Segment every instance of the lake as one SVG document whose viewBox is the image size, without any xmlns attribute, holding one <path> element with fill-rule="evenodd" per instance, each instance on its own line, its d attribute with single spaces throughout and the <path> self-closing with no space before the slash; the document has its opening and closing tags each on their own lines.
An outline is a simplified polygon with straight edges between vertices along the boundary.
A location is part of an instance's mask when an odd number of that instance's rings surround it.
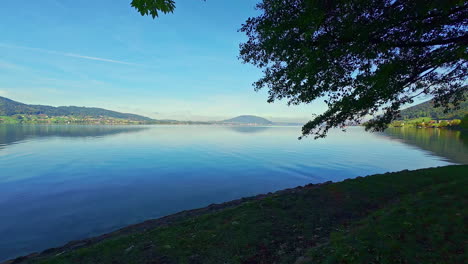
<svg viewBox="0 0 468 264">
<path fill-rule="evenodd" d="M 6 259 L 65 244 L 70 241 L 106 233 L 128 225 L 163 216 L 187 209 L 191 209 L 239 198 L 307 184 L 341 180 L 378 173 L 447 165 L 457 163 L 468 164 L 468 141 L 466 136 L 458 131 L 431 129 L 390 129 L 383 133 L 367 133 L 360 127 L 350 127 L 347 132 L 332 131 L 327 138 L 315 141 L 311 139 L 296 140 L 300 133 L 300 127 L 247 127 L 201 126 L 27 126 L 0 125 L 0 261 Z"/>
</svg>

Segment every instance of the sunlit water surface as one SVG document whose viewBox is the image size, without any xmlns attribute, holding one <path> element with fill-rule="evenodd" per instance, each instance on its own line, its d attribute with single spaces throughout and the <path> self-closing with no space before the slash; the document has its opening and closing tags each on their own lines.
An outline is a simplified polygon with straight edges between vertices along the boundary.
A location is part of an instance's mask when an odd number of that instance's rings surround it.
<svg viewBox="0 0 468 264">
<path fill-rule="evenodd" d="M 460 132 L 434 129 L 394 129 L 382 134 L 371 134 L 358 127 L 351 127 L 348 132 L 334 131 L 326 138 L 316 141 L 311 139 L 297 140 L 301 127 L 244 127 L 188 126 L 115 127 L 109 126 L 22 126 L 0 125 L 0 261 L 6 259 L 60 245 L 70 241 L 106 233 L 127 225 L 185 210 L 253 195 L 311 183 L 330 181 L 340 181 L 347 178 L 391 171 L 448 165 L 454 163 L 468 163 L 467 141 Z"/>
</svg>

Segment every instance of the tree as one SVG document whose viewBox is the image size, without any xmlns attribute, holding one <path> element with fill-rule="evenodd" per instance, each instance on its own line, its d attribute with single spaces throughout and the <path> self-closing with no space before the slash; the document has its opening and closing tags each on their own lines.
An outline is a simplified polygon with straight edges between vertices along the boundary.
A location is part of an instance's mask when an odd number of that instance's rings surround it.
<svg viewBox="0 0 468 264">
<path fill-rule="evenodd" d="M 436 107 L 441 106 L 448 110 L 449 106 L 457 107 L 460 101 L 464 101 L 466 96 L 468 25 L 468 2 L 458 0 L 263 0 L 256 6 L 262 13 L 257 17 L 249 18 L 239 31 L 246 33 L 248 40 L 240 45 L 240 59 L 263 69 L 263 75 L 254 85 L 256 90 L 267 88 L 269 92 L 268 102 L 285 99 L 290 105 L 307 104 L 322 98 L 329 107 L 324 113 L 317 115 L 301 129 L 304 136 L 312 134 L 317 138 L 326 136 L 329 129 L 343 126 L 348 122 L 358 122 L 370 115 L 375 117 L 365 124 L 367 130 L 380 131 L 386 128 L 390 122 L 398 117 L 400 108 L 420 95 L 432 95 Z M 147 14 L 149 3 L 174 3 L 170 0 L 133 0 L 146 5 L 138 5 L 142 14 Z"/>
<path fill-rule="evenodd" d="M 263 12 L 257 17 L 248 19 L 240 30 L 248 35 L 248 41 L 240 45 L 240 56 L 244 62 L 253 64 L 263 69 L 263 77 L 254 84 L 256 89 L 269 88 L 269 102 L 285 99 L 291 104 L 309 103 L 322 97 L 328 106 L 328 110 L 303 126 L 303 135 L 313 134 L 317 137 L 324 137 L 330 128 L 343 126 L 347 121 L 360 121 L 368 115 L 381 114 L 368 122 L 366 128 L 372 130 L 382 130 L 398 116 L 400 107 L 412 101 L 419 94 L 433 95 L 436 106 L 447 107 L 450 102 L 456 104 L 461 100 L 465 100 L 467 70 L 468 16 L 468 2 L 447 0 L 400 0 L 264 0 L 256 6 Z"/>
<path fill-rule="evenodd" d="M 446 127 L 450 124 L 446 121 L 444 120 L 439 123 L 439 127 Z"/>
<path fill-rule="evenodd" d="M 396 121 L 392 123 L 392 126 L 395 127 L 403 127 L 404 125 L 404 123 L 400 121 Z"/>
<path fill-rule="evenodd" d="M 461 120 L 459 119 L 454 119 L 450 121 L 450 126 L 459 126 L 461 124 Z"/>
<path fill-rule="evenodd" d="M 460 126 L 460 127 L 466 130 L 468 130 L 468 115 L 467 113 L 461 121 Z"/>
<path fill-rule="evenodd" d="M 159 12 L 161 12 L 165 14 L 169 13 L 173 13 L 175 8 L 175 1 L 173 0 L 132 0 L 131 5 L 133 7 L 143 16 L 148 15 L 152 15 L 153 19 L 159 16 Z"/>
<path fill-rule="evenodd" d="M 172 0 L 132 0 L 131 5 L 133 7 L 143 16 L 146 15 L 150 15 L 154 18 L 159 16 L 159 12 L 163 12 L 164 14 L 173 12 L 175 8 L 175 2 Z"/>
</svg>

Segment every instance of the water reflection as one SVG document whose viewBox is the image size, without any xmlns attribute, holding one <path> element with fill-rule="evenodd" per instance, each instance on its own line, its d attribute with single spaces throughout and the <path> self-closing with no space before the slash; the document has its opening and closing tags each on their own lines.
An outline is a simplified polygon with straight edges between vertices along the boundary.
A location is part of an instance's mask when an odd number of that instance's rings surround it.
<svg viewBox="0 0 468 264">
<path fill-rule="evenodd" d="M 247 134 L 264 132 L 267 130 L 271 129 L 271 127 L 266 127 L 248 126 L 229 126 L 228 129 L 229 129 L 236 132 L 243 133 L 247 133 Z"/>
<path fill-rule="evenodd" d="M 180 211 L 310 183 L 318 183 L 331 180 L 340 181 L 349 178 L 390 171 L 448 165 L 448 160 L 421 150 L 425 145 L 446 146 L 440 155 L 451 156 L 450 151 L 456 151 L 458 156 L 466 152 L 465 145 L 459 142 L 461 137 L 446 132 L 430 139 L 420 147 L 412 147 L 406 142 L 418 142 L 430 131 L 396 131 L 393 137 L 364 132 L 363 127 L 350 127 L 346 133 L 334 129 L 324 140 L 297 139 L 301 132 L 299 127 L 257 127 L 187 126 L 67 126 L 0 126 L 0 144 L 6 146 L 0 153 L 0 261 L 48 248 L 62 245 L 69 241 L 87 238 L 116 230 L 124 226 L 163 216 Z"/>
<path fill-rule="evenodd" d="M 455 130 L 430 128 L 423 129 L 413 128 L 389 128 L 383 134 L 389 137 L 398 140 L 406 144 L 412 145 L 431 152 L 438 156 L 443 157 L 453 162 L 463 164 L 468 164 L 468 133 Z"/>
<path fill-rule="evenodd" d="M 79 137 L 101 137 L 125 133 L 133 133 L 148 129 L 147 127 L 117 126 L 69 125 L 0 125 L 0 150 L 9 145 L 21 142 L 30 138 L 45 137 L 68 137 L 72 138 Z"/>
</svg>

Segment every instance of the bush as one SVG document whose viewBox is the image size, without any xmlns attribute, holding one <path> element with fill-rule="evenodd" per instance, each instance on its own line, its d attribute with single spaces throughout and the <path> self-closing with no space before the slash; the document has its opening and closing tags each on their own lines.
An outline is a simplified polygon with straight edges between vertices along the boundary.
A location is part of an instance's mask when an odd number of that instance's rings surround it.
<svg viewBox="0 0 468 264">
<path fill-rule="evenodd" d="M 450 122 L 450 126 L 459 126 L 461 122 L 461 120 L 459 119 L 455 119 Z"/>
<path fill-rule="evenodd" d="M 439 123 L 439 127 L 446 127 L 450 124 L 446 121 L 444 120 Z"/>
<path fill-rule="evenodd" d="M 392 126 L 395 127 L 403 127 L 403 125 L 404 127 L 403 122 L 399 121 L 396 121 L 392 123 Z"/>
<path fill-rule="evenodd" d="M 460 126 L 460 127 L 464 129 L 468 129 L 468 115 L 467 113 L 461 121 Z"/>
</svg>

